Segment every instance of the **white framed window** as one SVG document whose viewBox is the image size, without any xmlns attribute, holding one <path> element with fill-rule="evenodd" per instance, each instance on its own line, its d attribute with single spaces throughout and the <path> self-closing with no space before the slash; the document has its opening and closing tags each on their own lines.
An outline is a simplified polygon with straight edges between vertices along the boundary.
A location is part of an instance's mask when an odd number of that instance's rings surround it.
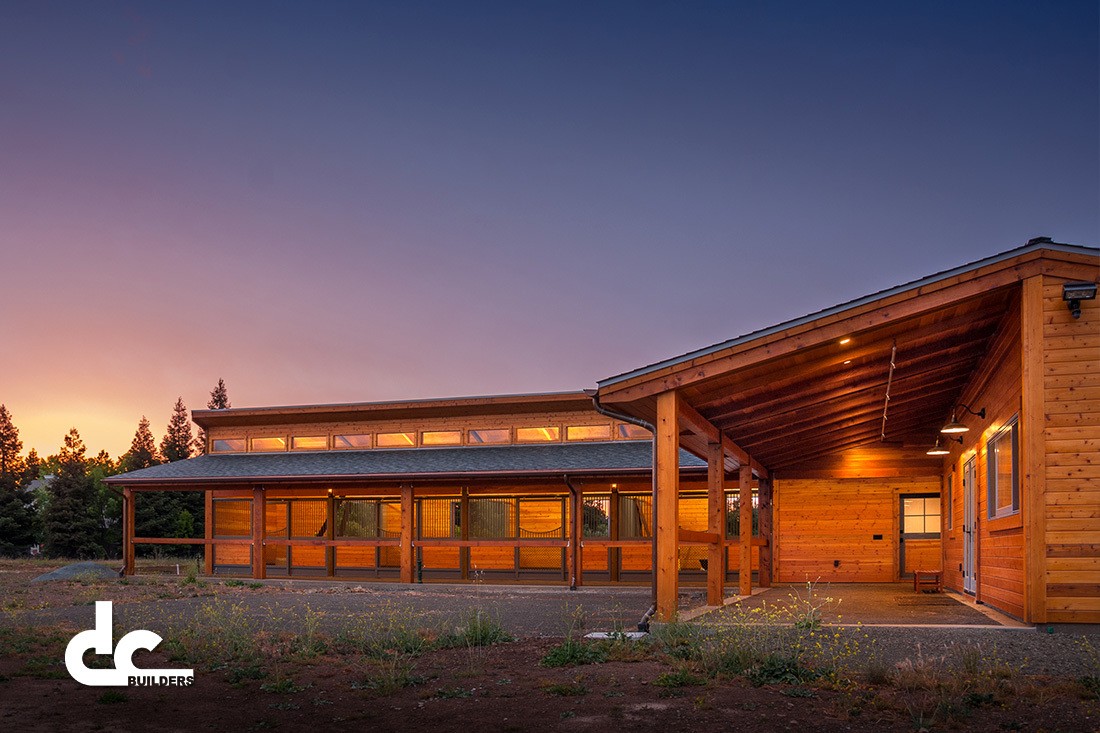
<svg viewBox="0 0 1100 733">
<path fill-rule="evenodd" d="M 1019 512 L 1018 424 L 1018 419 L 1014 416 L 1011 421 L 988 440 L 987 448 L 988 518 L 994 518 L 1011 515 Z"/>
</svg>

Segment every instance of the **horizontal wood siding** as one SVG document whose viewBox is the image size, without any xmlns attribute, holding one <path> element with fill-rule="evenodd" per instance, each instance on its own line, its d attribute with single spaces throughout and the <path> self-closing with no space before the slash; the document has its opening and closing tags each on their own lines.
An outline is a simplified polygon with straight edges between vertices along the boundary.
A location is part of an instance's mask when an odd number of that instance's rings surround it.
<svg viewBox="0 0 1100 733">
<path fill-rule="evenodd" d="M 1082 317 L 1073 320 L 1062 297 L 1062 280 L 1044 277 L 1043 306 L 1045 438 L 1045 559 L 1046 621 L 1051 622 L 1077 622 L 1100 623 L 1100 300 L 1081 301 Z M 1096 273 L 1080 279 L 1096 279 Z"/>
<path fill-rule="evenodd" d="M 830 479 L 806 478 L 776 478 L 773 491 L 778 495 L 775 538 L 778 550 L 777 578 L 779 582 L 891 582 L 898 579 L 898 549 L 899 545 L 898 510 L 899 496 L 904 493 L 940 493 L 939 476 L 884 478 L 846 478 L 840 476 Z"/>
</svg>

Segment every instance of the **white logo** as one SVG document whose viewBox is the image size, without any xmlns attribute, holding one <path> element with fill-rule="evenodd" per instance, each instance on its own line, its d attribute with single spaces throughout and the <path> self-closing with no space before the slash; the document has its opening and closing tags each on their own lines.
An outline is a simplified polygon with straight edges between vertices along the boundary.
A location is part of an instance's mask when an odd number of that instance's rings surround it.
<svg viewBox="0 0 1100 733">
<path fill-rule="evenodd" d="M 74 636 L 66 648 L 65 663 L 67 670 L 76 681 L 88 686 L 191 686 L 194 681 L 194 674 L 192 669 L 139 669 L 133 664 L 132 655 L 138 649 L 153 650 L 163 639 L 155 633 L 147 630 L 135 630 L 123 636 L 115 647 L 113 643 L 112 620 L 112 601 L 96 601 L 95 606 L 96 628 L 83 631 Z M 97 655 L 112 654 L 113 645 L 114 669 L 90 669 L 84 664 L 83 657 L 86 650 L 93 649 Z"/>
</svg>

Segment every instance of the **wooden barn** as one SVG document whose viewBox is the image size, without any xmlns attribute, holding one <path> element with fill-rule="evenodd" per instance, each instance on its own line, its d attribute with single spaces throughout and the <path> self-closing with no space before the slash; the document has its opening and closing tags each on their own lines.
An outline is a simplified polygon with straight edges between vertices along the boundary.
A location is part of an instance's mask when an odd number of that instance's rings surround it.
<svg viewBox="0 0 1100 733">
<path fill-rule="evenodd" d="M 266 577 L 389 578 L 403 582 L 474 579 L 571 584 L 654 581 L 658 619 L 674 618 L 681 584 L 706 584 L 709 603 L 719 603 L 729 582 L 743 594 L 775 582 L 895 582 L 921 570 L 940 572 L 944 585 L 1028 622 L 1100 622 L 1100 303 L 1094 297 L 1100 273 L 1100 250 L 1037 240 L 1008 252 L 599 382 L 597 391 L 419 401 L 194 411 L 192 419 L 207 432 L 207 455 L 109 478 L 125 492 L 125 567 L 132 573 L 135 549 L 182 540 L 134 536 L 135 504 L 146 491 L 202 491 L 206 498 L 206 537 L 187 540 L 205 547 L 206 573 Z"/>
</svg>

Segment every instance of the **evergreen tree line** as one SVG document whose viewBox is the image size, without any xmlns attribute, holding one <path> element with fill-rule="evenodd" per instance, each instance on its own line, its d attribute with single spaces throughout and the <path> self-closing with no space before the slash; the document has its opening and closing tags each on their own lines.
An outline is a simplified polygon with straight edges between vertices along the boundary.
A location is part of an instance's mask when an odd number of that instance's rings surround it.
<svg viewBox="0 0 1100 733">
<path fill-rule="evenodd" d="M 32 547 L 39 546 L 43 556 L 90 559 L 122 556 L 122 495 L 104 483 L 106 477 L 204 454 L 206 441 L 203 431 L 193 438 L 188 412 L 181 397 L 176 403 L 165 434 L 158 447 L 147 418 L 141 417 L 129 450 L 115 460 L 104 450 L 91 458 L 76 428 L 69 430 L 58 453 L 42 459 L 33 448 L 23 457 L 20 435 L 6 406 L 0 403 L 0 556 L 26 556 Z M 202 492 L 142 492 L 136 496 L 135 531 L 138 537 L 202 537 L 204 532 L 204 498 Z M 224 381 L 220 378 L 206 407 L 222 410 L 230 406 Z M 195 546 L 137 546 L 139 554 L 198 552 Z"/>
</svg>

